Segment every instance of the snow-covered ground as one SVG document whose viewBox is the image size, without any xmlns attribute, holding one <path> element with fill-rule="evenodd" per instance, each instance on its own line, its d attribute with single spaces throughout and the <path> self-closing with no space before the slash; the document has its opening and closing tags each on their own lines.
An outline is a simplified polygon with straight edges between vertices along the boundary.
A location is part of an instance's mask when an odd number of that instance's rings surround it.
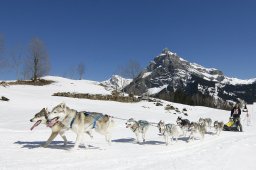
<svg viewBox="0 0 256 170">
<path fill-rule="evenodd" d="M 48 107 L 50 109 L 61 102 L 65 102 L 70 107 L 78 110 L 93 111 L 99 112 L 126 119 L 131 118 L 147 120 L 151 122 L 157 122 L 162 119 L 166 122 L 175 123 L 176 119 L 179 114 L 175 115 L 164 110 L 164 106 L 170 103 L 165 101 L 163 106 L 156 106 L 152 103 L 145 102 L 133 103 L 123 103 L 108 101 L 103 101 L 57 97 L 51 96 L 53 93 L 64 91 L 90 93 L 111 94 L 96 82 L 88 81 L 77 81 L 54 77 L 46 77 L 56 81 L 54 84 L 41 87 L 18 85 L 20 86 L 0 87 L 0 96 L 5 96 L 9 98 L 9 102 L 0 101 L 0 169 L 54 169 L 58 168 L 65 169 L 140 169 L 198 169 L 217 170 L 221 169 L 228 170 L 240 169 L 255 170 L 256 152 L 256 127 L 253 119 L 251 127 L 244 124 L 244 132 L 222 132 L 220 136 L 208 134 L 207 133 L 203 141 L 197 140 L 187 143 L 183 137 L 179 138 L 178 142 L 166 146 L 162 136 L 159 136 L 156 127 L 151 126 L 146 136 L 147 141 L 143 144 L 138 144 L 134 141 L 135 136 L 130 130 L 125 128 L 125 121 L 116 119 L 112 137 L 112 144 L 110 147 L 102 136 L 94 132 L 94 139 L 87 138 L 88 148 L 81 147 L 76 151 L 70 151 L 74 144 L 75 136 L 70 130 L 66 135 L 69 141 L 68 146 L 63 148 L 62 139 L 58 136 L 47 149 L 39 146 L 47 140 L 52 130 L 41 124 L 32 131 L 29 130 L 32 124 L 29 120 L 44 107 Z M 201 117 L 209 117 L 213 119 L 226 122 L 229 116 L 229 112 L 220 110 L 203 107 L 192 107 L 179 104 L 171 103 L 173 105 L 181 110 L 185 107 L 188 111 L 188 120 L 197 121 Z M 252 112 L 252 106 L 248 106 L 251 114 Z"/>
</svg>

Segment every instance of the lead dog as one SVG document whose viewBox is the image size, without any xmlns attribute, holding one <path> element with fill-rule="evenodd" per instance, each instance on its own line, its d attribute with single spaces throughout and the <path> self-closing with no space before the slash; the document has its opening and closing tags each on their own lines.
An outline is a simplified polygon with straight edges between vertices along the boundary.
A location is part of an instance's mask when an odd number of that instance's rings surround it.
<svg viewBox="0 0 256 170">
<path fill-rule="evenodd" d="M 111 117 L 111 116 L 100 114 L 102 113 L 90 112 L 79 112 L 75 110 L 68 107 L 65 103 L 61 103 L 52 109 L 48 116 L 49 123 L 47 124 L 51 127 L 54 126 L 57 122 L 61 122 L 65 127 L 66 128 L 70 128 L 77 135 L 74 147 L 73 149 L 77 149 L 80 144 L 82 138 L 83 140 L 84 136 L 84 132 L 89 131 L 93 129 L 97 132 L 105 136 L 106 141 L 110 144 L 111 144 L 111 130 L 114 124 L 114 122 Z"/>
<path fill-rule="evenodd" d="M 47 147 L 58 134 L 61 136 L 64 141 L 64 146 L 66 146 L 67 142 L 66 136 L 64 134 L 67 129 L 65 129 L 63 124 L 60 122 L 58 122 L 51 127 L 52 132 L 50 136 L 47 141 L 43 144 L 40 146 L 45 147 Z M 43 108 L 40 112 L 36 113 L 32 119 L 30 119 L 30 122 L 35 122 L 35 124 L 31 127 L 31 131 L 32 130 L 41 123 L 46 125 L 47 123 L 48 114 L 48 110 L 45 108 Z"/>
<path fill-rule="evenodd" d="M 177 143 L 177 139 L 181 134 L 182 136 L 183 132 L 181 128 L 180 127 L 180 126 L 173 124 L 165 124 L 164 121 L 161 120 L 157 125 L 158 129 L 159 129 L 159 133 L 163 135 L 165 140 L 166 145 L 170 144 L 169 143 L 169 137 L 171 137 L 171 143 L 173 140 L 174 137 Z"/>
<path fill-rule="evenodd" d="M 52 131 L 51 135 L 45 143 L 40 146 L 45 147 L 46 147 L 55 139 L 58 134 L 61 136 L 64 141 L 64 145 L 65 147 L 67 143 L 67 139 L 65 135 L 63 134 L 70 128 L 65 128 L 65 127 L 61 122 L 57 122 L 52 126 L 50 127 Z M 30 119 L 30 122 L 35 122 L 35 124 L 31 127 L 31 131 L 32 130 L 36 127 L 42 123 L 43 124 L 47 125 L 48 114 L 49 114 L 48 110 L 47 108 L 43 108 L 40 112 L 36 113 L 32 119 Z M 92 139 L 93 137 L 90 131 L 86 131 L 87 135 L 88 134 Z M 47 127 L 49 127 L 48 125 Z"/>
<path fill-rule="evenodd" d="M 145 135 L 148 129 L 150 124 L 149 123 L 148 121 L 142 120 L 136 121 L 132 118 L 128 119 L 130 120 L 127 120 L 126 124 L 126 128 L 130 128 L 132 131 L 133 132 L 135 133 L 136 137 L 137 143 L 139 143 L 139 135 L 141 132 L 142 136 L 143 142 L 145 142 Z"/>
</svg>

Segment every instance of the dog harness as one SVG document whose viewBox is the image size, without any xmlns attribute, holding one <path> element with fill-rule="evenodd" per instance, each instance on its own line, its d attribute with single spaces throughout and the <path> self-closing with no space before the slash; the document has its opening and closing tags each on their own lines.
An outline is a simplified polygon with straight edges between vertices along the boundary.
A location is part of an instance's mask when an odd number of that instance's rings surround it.
<svg viewBox="0 0 256 170">
<path fill-rule="evenodd" d="M 76 112 L 76 114 L 71 121 L 70 126 L 71 129 L 72 127 L 72 126 L 76 117 L 78 114 L 78 112 Z"/>
<path fill-rule="evenodd" d="M 85 117 L 86 116 L 90 116 L 94 118 L 92 125 L 93 123 L 93 127 L 91 128 L 95 128 L 96 126 L 97 121 L 102 117 L 103 117 L 103 114 L 100 114 L 100 113 L 94 116 L 93 117 L 92 112 L 84 112 Z M 76 112 L 76 114 L 72 120 L 70 124 L 70 128 L 72 128 L 72 126 L 76 117 L 78 114 L 78 112 Z"/>
<path fill-rule="evenodd" d="M 140 121 L 135 122 L 137 121 L 134 122 L 137 124 L 137 127 L 132 127 L 132 131 L 134 132 L 138 129 L 140 129 L 138 130 L 143 132 L 145 127 L 149 125 L 149 123 L 148 122 L 143 120 L 138 120 Z"/>
<path fill-rule="evenodd" d="M 94 119 L 93 123 L 93 127 L 91 128 L 95 128 L 96 126 L 96 121 L 100 119 L 100 117 L 102 117 L 100 114 L 95 116 L 93 116 L 91 112 L 84 112 L 84 115 L 87 116 L 92 116 Z"/>
</svg>

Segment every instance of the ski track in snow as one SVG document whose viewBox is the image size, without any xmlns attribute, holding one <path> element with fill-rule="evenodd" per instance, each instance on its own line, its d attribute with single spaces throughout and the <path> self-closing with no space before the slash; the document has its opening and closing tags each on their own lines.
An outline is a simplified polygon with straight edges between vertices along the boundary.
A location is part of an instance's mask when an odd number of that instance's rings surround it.
<svg viewBox="0 0 256 170">
<path fill-rule="evenodd" d="M 179 114 L 176 115 L 166 112 L 163 107 L 155 106 L 154 103 L 142 102 L 132 104 L 107 101 L 97 101 L 78 99 L 56 97 L 50 96 L 56 91 L 74 88 L 74 91 L 88 92 L 91 90 L 95 93 L 99 92 L 106 94 L 110 93 L 94 84 L 96 82 L 85 81 L 77 83 L 73 79 L 71 84 L 69 80 L 58 78 L 58 82 L 48 86 L 43 87 L 23 86 L 13 86 L 6 88 L 0 87 L 0 94 L 11 99 L 10 102 L 0 102 L 0 152 L 0 169 L 54 169 L 58 168 L 65 169 L 112 169 L 116 170 L 145 169 L 176 169 L 180 170 L 191 169 L 223 170 L 238 169 L 255 170 L 256 152 L 256 130 L 255 125 L 249 126 L 244 125 L 244 132 L 223 132 L 219 135 L 206 134 L 203 141 L 198 140 L 187 142 L 185 137 L 180 137 L 178 141 L 166 146 L 163 137 L 158 135 L 158 128 L 151 126 L 146 136 L 146 140 L 145 144 L 137 144 L 135 141 L 135 136 L 130 130 L 125 128 L 125 121 L 119 120 L 115 120 L 115 125 L 112 136 L 112 145 L 109 146 L 102 135 L 95 133 L 93 139 L 86 137 L 87 148 L 81 145 L 78 151 L 71 151 L 74 144 L 75 136 L 70 130 L 66 134 L 68 141 L 67 147 L 62 147 L 63 141 L 58 135 L 48 148 L 43 148 L 39 146 L 44 143 L 50 135 L 51 130 L 44 125 L 40 125 L 30 132 L 29 128 L 33 125 L 29 121 L 34 115 L 44 107 L 51 108 L 60 102 L 65 101 L 67 105 L 78 110 L 96 111 L 127 119 L 131 117 L 137 119 L 144 119 L 154 123 L 163 120 L 169 123 L 175 123 L 176 119 Z M 189 114 L 188 119 L 194 121 L 201 117 L 210 117 L 214 120 L 221 120 L 227 122 L 230 112 L 203 107 L 194 107 L 170 103 L 181 110 L 186 106 Z M 165 105 L 170 102 L 164 102 Z"/>
</svg>

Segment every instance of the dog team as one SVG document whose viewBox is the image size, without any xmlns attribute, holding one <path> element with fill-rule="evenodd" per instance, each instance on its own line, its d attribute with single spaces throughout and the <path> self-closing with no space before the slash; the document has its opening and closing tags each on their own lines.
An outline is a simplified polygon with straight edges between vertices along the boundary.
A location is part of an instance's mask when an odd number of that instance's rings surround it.
<svg viewBox="0 0 256 170">
<path fill-rule="evenodd" d="M 38 113 L 34 115 L 34 117 L 29 121 L 35 122 L 31 129 L 32 130 L 37 126 L 42 123 L 51 128 L 52 132 L 50 136 L 46 142 L 41 147 L 47 147 L 54 139 L 58 134 L 61 136 L 64 141 L 64 147 L 67 143 L 67 139 L 65 135 L 65 131 L 72 130 L 76 135 L 76 139 L 75 144 L 73 149 L 76 150 L 82 142 L 86 148 L 86 145 L 84 139 L 85 135 L 89 135 L 92 139 L 92 130 L 94 130 L 100 134 L 104 136 L 109 145 L 111 144 L 111 131 L 114 126 L 114 117 L 105 114 L 94 112 L 89 112 L 83 111 L 79 112 L 75 110 L 68 107 L 65 103 L 61 103 L 53 108 L 50 113 L 45 107 Z M 183 119 L 179 116 L 176 121 L 177 124 L 165 124 L 165 122 L 161 120 L 157 125 L 159 132 L 164 138 L 166 145 L 170 144 L 169 143 L 169 138 L 173 141 L 182 136 L 187 138 L 187 133 L 190 133 L 187 139 L 188 143 L 191 139 L 195 140 L 195 134 L 200 134 L 202 140 L 204 136 L 208 129 L 211 128 L 212 122 L 211 118 L 200 118 L 198 122 L 191 122 L 187 119 Z M 153 124 L 149 122 L 144 120 L 135 121 L 132 117 L 126 121 L 126 128 L 130 128 L 133 133 L 135 133 L 136 139 L 139 144 L 139 136 L 141 135 L 144 143 L 146 141 L 145 137 L 150 125 Z M 212 124 L 215 130 L 215 134 L 219 135 L 223 128 L 224 124 L 225 123 L 216 121 Z"/>
</svg>

